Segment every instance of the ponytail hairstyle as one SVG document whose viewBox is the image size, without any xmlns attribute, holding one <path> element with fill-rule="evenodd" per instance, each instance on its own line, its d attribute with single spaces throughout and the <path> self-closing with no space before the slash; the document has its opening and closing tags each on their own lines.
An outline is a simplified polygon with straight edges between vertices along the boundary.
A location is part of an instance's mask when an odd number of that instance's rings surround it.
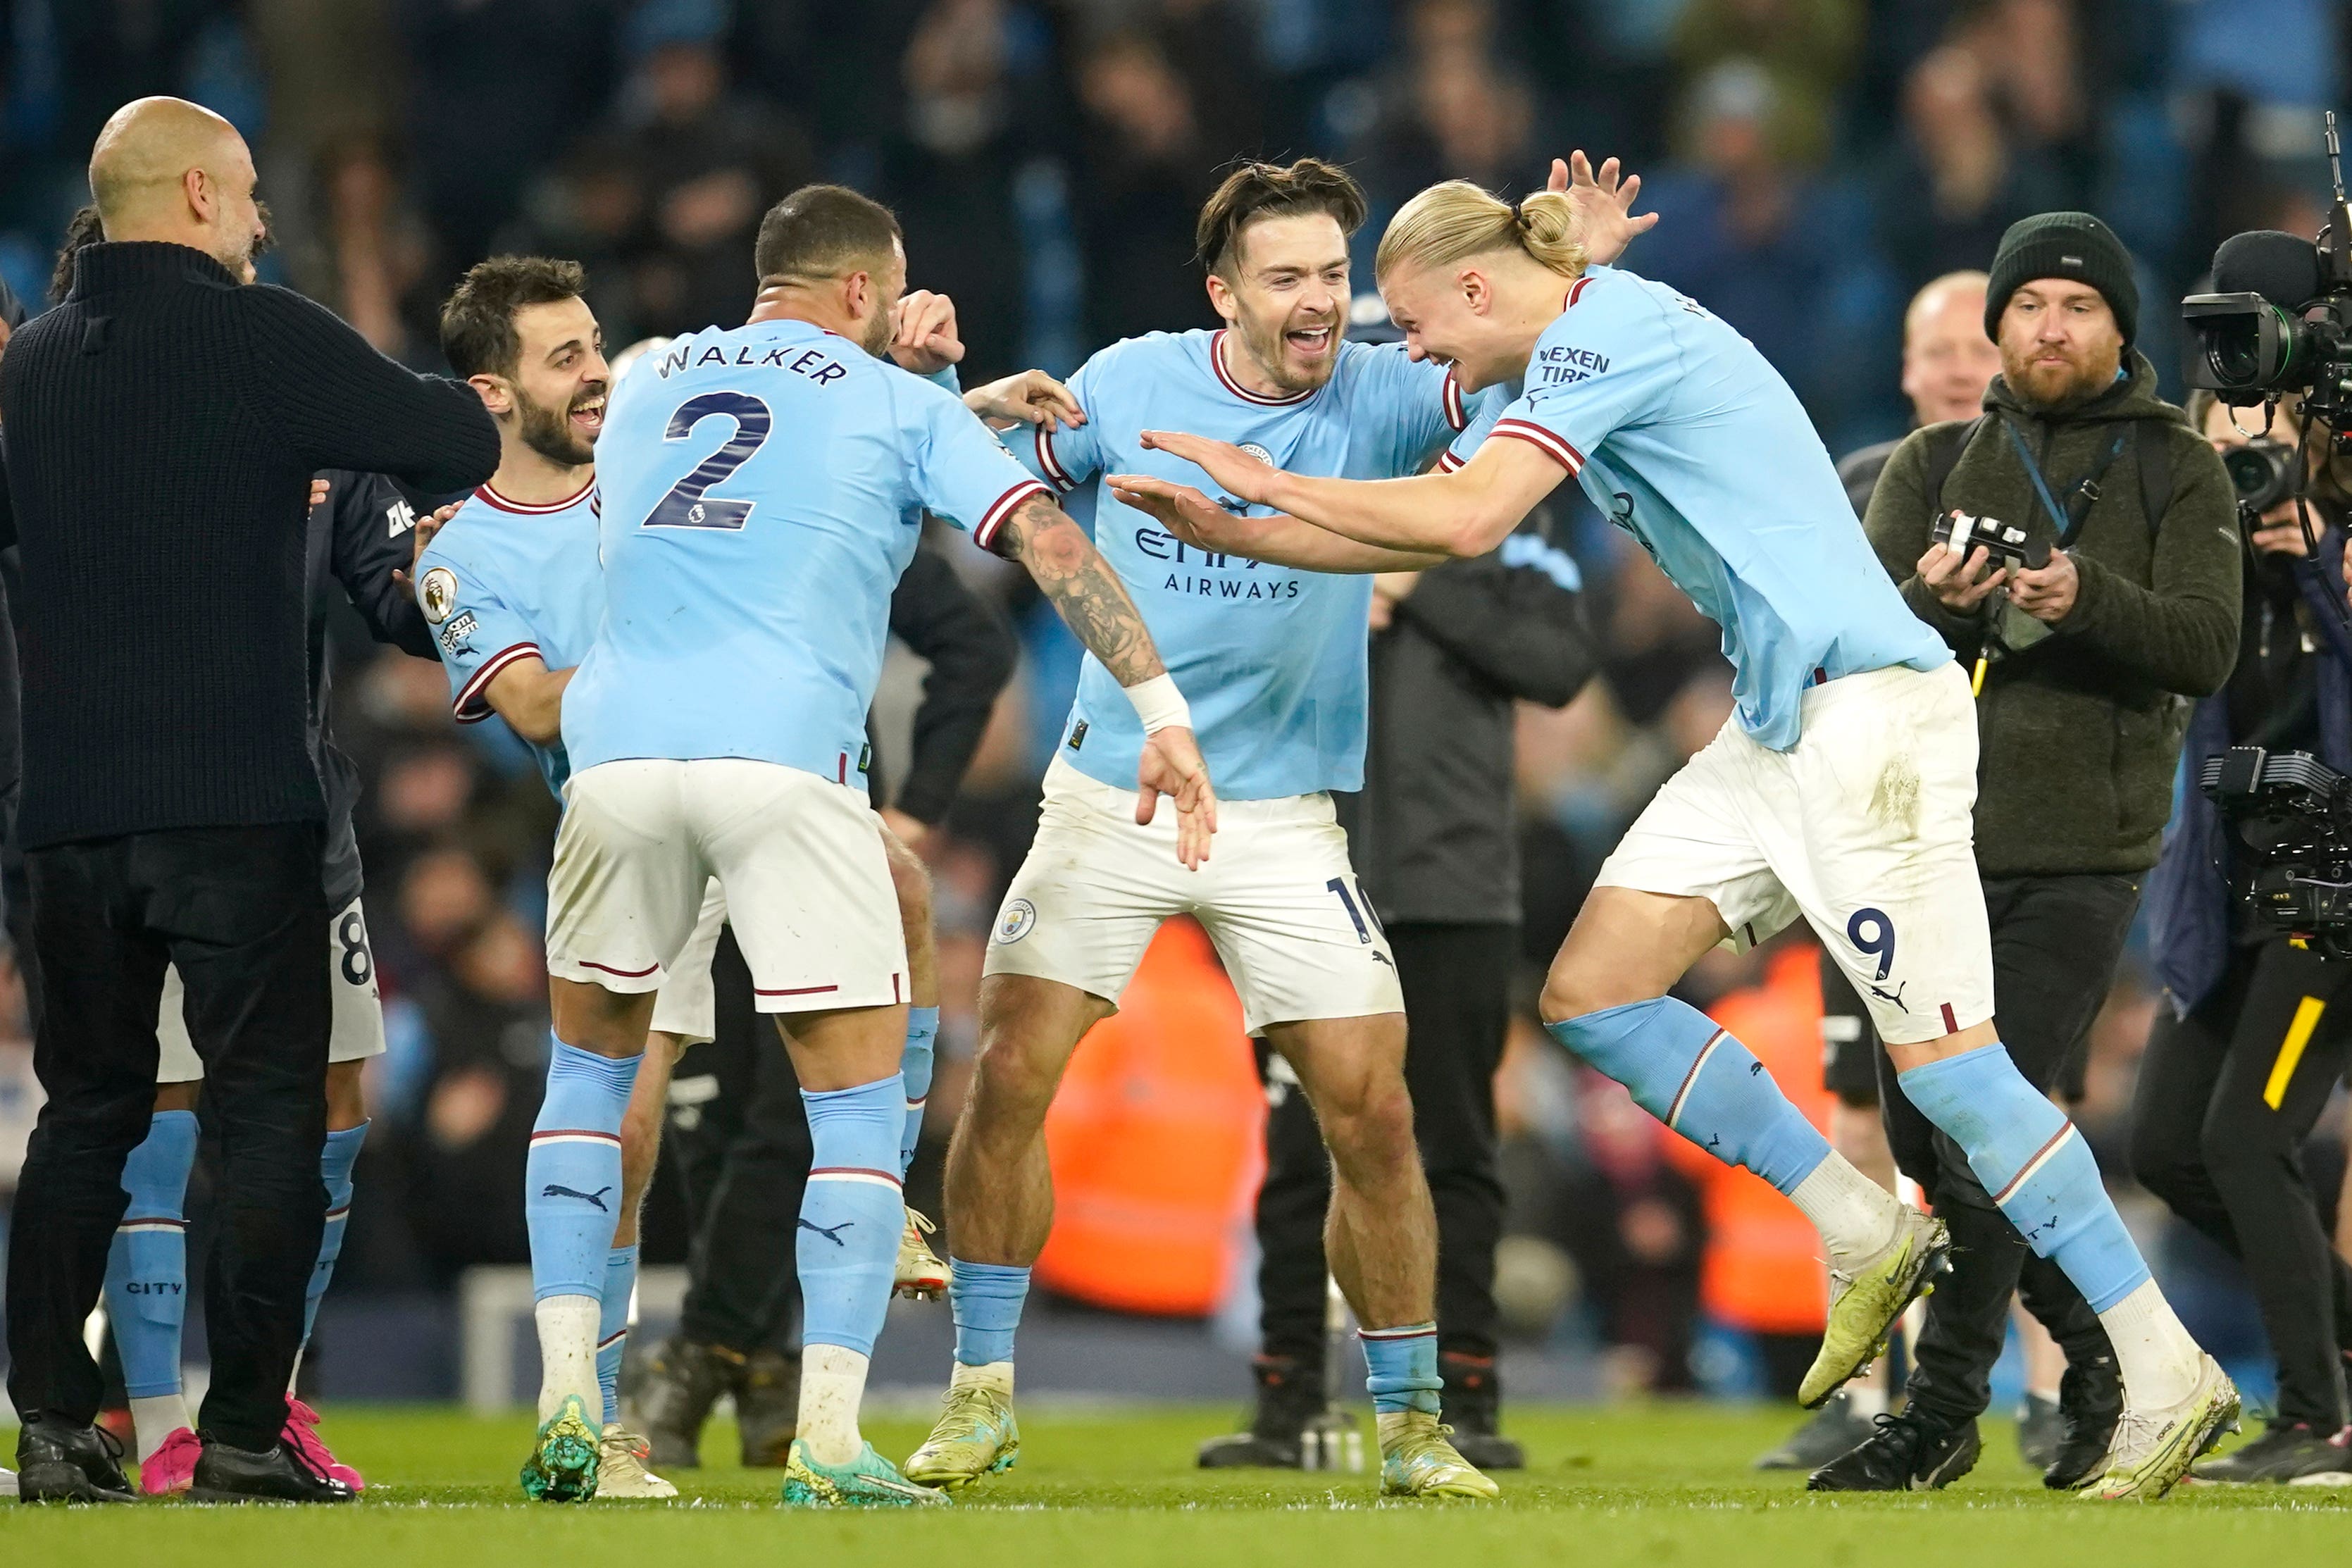
<svg viewBox="0 0 2352 1568">
<path fill-rule="evenodd" d="M 62 247 L 55 264 L 49 286 L 48 298 L 51 304 L 61 303 L 72 288 L 76 270 L 75 258 L 80 250 L 105 238 L 99 207 L 94 204 L 79 208 L 68 222 Z"/>
<path fill-rule="evenodd" d="M 1386 277 L 1400 267 L 1446 267 L 1478 256 L 1517 249 L 1565 279 L 1580 277 L 1589 259 L 1578 234 L 1574 208 L 1566 194 L 1546 191 L 1528 195 L 1517 204 L 1507 203 L 1470 182 L 1454 180 L 1429 187 L 1407 202 L 1391 221 L 1376 251 L 1375 278 Z"/>
</svg>

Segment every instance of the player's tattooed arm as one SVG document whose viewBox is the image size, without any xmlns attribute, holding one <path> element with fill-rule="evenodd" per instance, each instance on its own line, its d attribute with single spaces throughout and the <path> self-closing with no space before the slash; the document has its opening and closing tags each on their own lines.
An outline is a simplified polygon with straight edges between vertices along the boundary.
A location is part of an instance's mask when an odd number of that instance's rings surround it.
<svg viewBox="0 0 2352 1568">
<path fill-rule="evenodd" d="M 1207 860 L 1216 824 L 1216 795 L 1181 700 L 1131 595 L 1088 537 L 1053 501 L 1034 496 L 1002 524 L 989 547 L 1024 565 L 1080 642 L 1103 664 L 1136 704 L 1147 733 L 1139 761 L 1137 822 L 1152 822 L 1160 797 L 1166 795 L 1178 810 L 1176 855 L 1186 868 L 1196 869 Z M 1155 706 L 1164 710 L 1156 723 L 1151 712 Z"/>
<path fill-rule="evenodd" d="M 1023 564 L 1082 643 L 1125 688 L 1164 674 L 1166 669 L 1139 612 L 1120 580 L 1084 531 L 1053 501 L 1034 497 L 1020 505 L 1000 529 L 990 545 L 995 552 Z"/>
</svg>

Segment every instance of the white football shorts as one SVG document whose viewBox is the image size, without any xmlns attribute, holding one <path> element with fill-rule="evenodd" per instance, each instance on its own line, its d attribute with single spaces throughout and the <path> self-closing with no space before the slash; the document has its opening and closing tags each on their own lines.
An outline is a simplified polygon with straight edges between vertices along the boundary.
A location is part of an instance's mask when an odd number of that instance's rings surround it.
<svg viewBox="0 0 2352 1568">
<path fill-rule="evenodd" d="M 764 1013 L 791 1013 L 888 1005 L 908 1001 L 908 963 L 895 892 L 877 818 L 860 793 L 799 769 L 743 759 L 635 759 L 600 763 L 571 777 L 549 885 L 548 963 L 550 974 L 625 994 L 660 990 L 697 934 L 713 878 L 724 889 L 727 913 L 752 974 L 756 1005 Z"/>
<path fill-rule="evenodd" d="M 727 917 L 727 905 L 720 885 L 714 878 L 707 884 L 700 912 L 687 945 L 667 969 L 667 978 L 657 997 L 649 1028 L 679 1037 L 683 1045 L 689 1046 L 714 1038 L 715 993 L 711 972 L 716 945 Z"/>
<path fill-rule="evenodd" d="M 1353 868 L 1328 794 L 1257 801 L 1221 801 L 1210 860 L 1197 873 L 1176 859 L 1177 813 L 1163 796 L 1150 826 L 1135 824 L 1137 793 L 1097 783 L 1057 757 L 1046 774 L 1038 832 L 1001 909 L 987 952 L 984 973 L 1023 974 L 1066 984 L 1116 1004 L 1161 922 L 1189 913 L 1205 927 L 1243 1003 L 1245 1026 L 1253 1034 L 1276 1023 L 1402 1012 L 1403 1005 L 1394 961 Z"/>
<path fill-rule="evenodd" d="M 1786 753 L 1759 745 L 1731 722 L 1661 789 L 1599 871 L 1596 884 L 1712 900 L 1741 951 L 1769 938 L 1802 915 L 1849 976 L 1887 1044 L 1930 1041 L 1993 1017 L 1993 984 L 1988 919 L 1972 847 L 1972 810 L 1977 790 L 1978 727 L 1968 680 L 1955 663 L 1925 673 L 1896 666 L 1815 685 L 1802 695 L 1801 741 Z"/>
</svg>

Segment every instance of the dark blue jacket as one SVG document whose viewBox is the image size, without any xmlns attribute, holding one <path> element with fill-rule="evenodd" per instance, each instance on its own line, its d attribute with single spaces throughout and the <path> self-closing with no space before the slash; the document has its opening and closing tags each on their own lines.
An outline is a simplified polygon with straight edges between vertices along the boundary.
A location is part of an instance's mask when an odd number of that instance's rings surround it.
<svg viewBox="0 0 2352 1568">
<path fill-rule="evenodd" d="M 2199 701 L 2184 738 L 2175 806 L 2158 864 L 2149 876 L 2145 899 L 2155 972 L 2177 1015 L 2184 1016 L 2209 995 L 2227 970 L 2231 941 L 2231 834 L 2218 809 L 2198 788 L 2195 780 L 2205 761 L 2231 745 L 2227 689 Z M 2299 565 L 2297 580 L 2325 643 L 2316 668 L 2321 760 L 2338 771 L 2352 773 L 2352 645 L 2345 636 L 2340 592 L 2346 544 L 2344 532 L 2331 529 L 2321 542 L 2320 561 Z"/>
</svg>

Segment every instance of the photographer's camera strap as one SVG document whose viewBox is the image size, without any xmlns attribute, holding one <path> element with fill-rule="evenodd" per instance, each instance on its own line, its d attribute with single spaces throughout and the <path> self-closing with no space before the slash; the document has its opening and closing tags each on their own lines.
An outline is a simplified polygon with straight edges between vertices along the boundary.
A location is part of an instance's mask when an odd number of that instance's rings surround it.
<svg viewBox="0 0 2352 1568">
<path fill-rule="evenodd" d="M 2023 437 L 2013 424 L 2004 418 L 2001 424 L 2019 457 L 2042 506 L 2057 531 L 2057 543 L 2062 549 L 2071 546 L 2101 494 L 2098 482 L 2132 438 L 2135 425 L 2126 422 L 2090 469 L 2069 491 L 2065 506 L 2059 504 Z M 2158 520 L 2149 519 L 2151 531 Z"/>
</svg>

